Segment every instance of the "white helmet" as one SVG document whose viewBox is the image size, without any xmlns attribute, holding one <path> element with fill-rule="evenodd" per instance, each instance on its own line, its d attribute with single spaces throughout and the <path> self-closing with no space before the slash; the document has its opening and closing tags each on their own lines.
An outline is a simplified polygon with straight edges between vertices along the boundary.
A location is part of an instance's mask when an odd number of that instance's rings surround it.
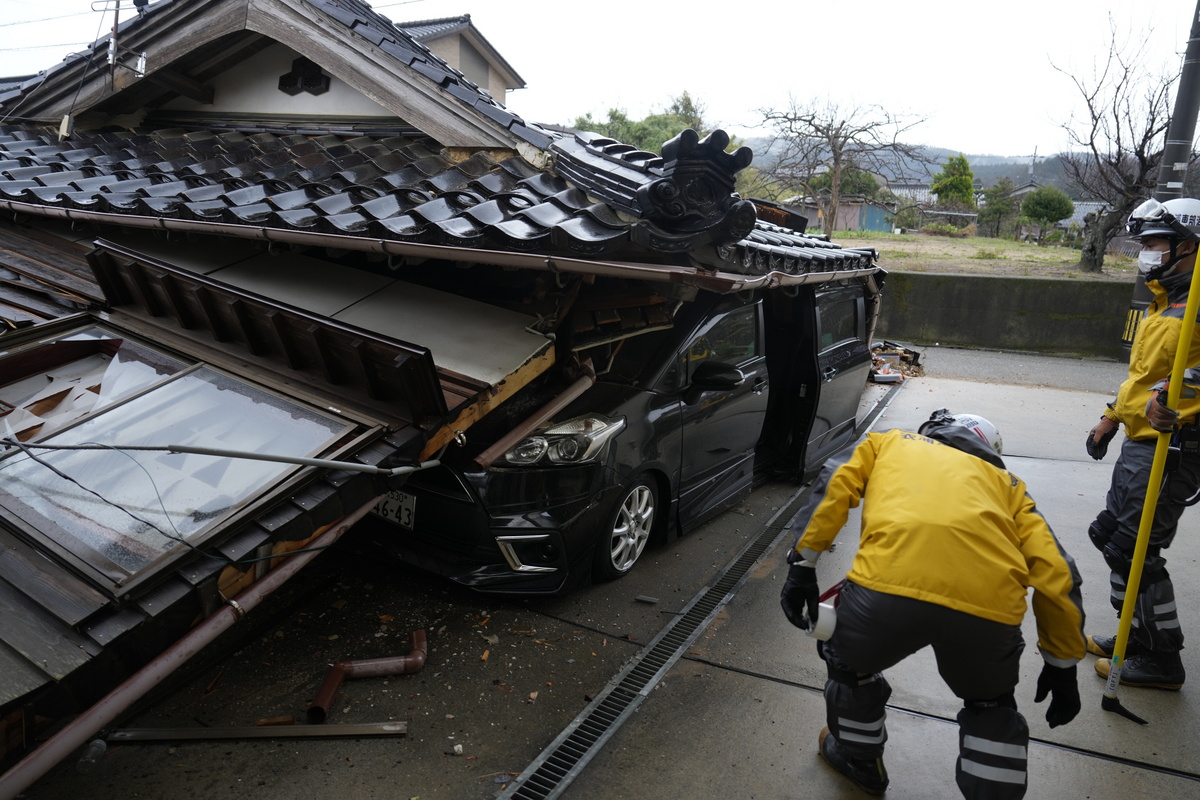
<svg viewBox="0 0 1200 800">
<path fill-rule="evenodd" d="M 1144 201 L 1131 213 L 1126 226 L 1131 239 L 1141 242 L 1149 238 L 1165 239 L 1169 245 L 1169 252 L 1143 250 L 1139 255 L 1138 268 L 1144 281 L 1160 280 L 1174 273 L 1181 262 L 1196 252 L 1195 248 L 1185 255 L 1178 252 L 1180 243 L 1190 241 L 1194 244 L 1200 240 L 1200 200 L 1192 198 L 1177 198 L 1162 202 L 1152 199 Z"/>
<path fill-rule="evenodd" d="M 935 426 L 952 425 L 964 427 L 976 434 L 982 441 L 988 445 L 998 454 L 1002 454 L 1002 440 L 999 432 L 995 425 L 983 417 L 972 414 L 951 414 L 948 409 L 940 409 L 932 413 L 928 422 L 922 424 L 918 432 L 924 435 L 930 427 Z"/>
<path fill-rule="evenodd" d="M 1171 239 L 1200 240 L 1200 200 L 1192 198 L 1176 198 L 1162 202 L 1152 199 L 1144 201 L 1131 213 L 1126 225 L 1130 238 L 1138 240 L 1153 237 Z"/>
</svg>

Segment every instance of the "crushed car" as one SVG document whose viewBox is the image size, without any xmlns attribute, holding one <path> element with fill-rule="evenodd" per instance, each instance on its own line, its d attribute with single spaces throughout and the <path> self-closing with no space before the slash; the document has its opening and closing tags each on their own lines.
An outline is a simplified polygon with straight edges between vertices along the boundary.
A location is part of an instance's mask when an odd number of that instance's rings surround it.
<svg viewBox="0 0 1200 800">
<path fill-rule="evenodd" d="M 560 362 L 578 365 L 562 374 L 548 374 L 480 421 L 442 454 L 439 467 L 416 474 L 377 507 L 372 539 L 403 559 L 480 591 L 510 593 L 554 593 L 594 580 L 615 580 L 633 569 L 648 543 L 671 541 L 741 500 L 756 483 L 771 477 L 810 478 L 829 454 L 853 441 L 859 401 L 870 371 L 869 318 L 878 301 L 882 275 L 780 289 L 760 289 L 725 295 L 702 291 L 675 298 L 646 286 L 593 287 L 577 298 L 555 337 Z M 575 394 L 554 406 L 549 405 L 574 379 L 582 385 Z M 523 417 L 537 408 L 531 424 Z"/>
</svg>

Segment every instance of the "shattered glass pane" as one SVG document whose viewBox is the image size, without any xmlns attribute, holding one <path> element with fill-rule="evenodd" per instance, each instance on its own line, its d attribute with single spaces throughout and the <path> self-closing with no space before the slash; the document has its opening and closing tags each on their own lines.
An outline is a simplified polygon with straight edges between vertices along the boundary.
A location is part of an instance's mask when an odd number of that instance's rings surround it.
<svg viewBox="0 0 1200 800">
<path fill-rule="evenodd" d="M 186 541 L 191 541 L 298 467 L 288 464 L 239 458 L 113 450 L 33 451 L 38 460 L 19 453 L 0 463 L 0 496 L 8 495 L 43 522 L 37 526 L 59 544 L 88 561 L 118 583 L 134 575 Z M 350 428 L 352 424 L 309 410 L 207 368 L 199 368 L 44 441 L 58 445 L 92 443 L 115 447 L 183 445 L 306 457 L 318 454 Z"/>
<path fill-rule="evenodd" d="M 25 441 L 42 439 L 95 411 L 132 394 L 183 369 L 187 364 L 99 329 L 93 328 L 28 351 L 19 359 L 6 360 L 0 374 L 0 436 Z"/>
</svg>

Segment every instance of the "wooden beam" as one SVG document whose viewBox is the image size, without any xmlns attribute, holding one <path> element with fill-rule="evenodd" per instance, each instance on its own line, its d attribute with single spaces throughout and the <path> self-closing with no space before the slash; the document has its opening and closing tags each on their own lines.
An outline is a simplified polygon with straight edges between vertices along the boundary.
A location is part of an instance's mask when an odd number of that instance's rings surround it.
<svg viewBox="0 0 1200 800">
<path fill-rule="evenodd" d="M 476 422 L 509 398 L 535 378 L 543 373 L 555 362 L 555 350 L 548 346 L 542 353 L 531 359 L 514 372 L 509 374 L 500 384 L 479 394 L 471 403 L 460 410 L 454 420 L 433 433 L 423 450 L 420 458 L 425 459 L 438 451 L 455 437 L 457 431 L 465 431 Z"/>
<path fill-rule="evenodd" d="M 235 297 L 225 301 L 236 323 L 242 341 L 250 352 L 258 357 L 266 354 L 266 349 L 254 334 L 250 325 L 250 311 L 241 299 Z"/>
<path fill-rule="evenodd" d="M 266 312 L 264 316 L 270 324 L 271 330 L 275 333 L 276 344 L 280 352 L 284 357 L 289 367 L 296 370 L 302 369 L 302 360 L 289 332 L 286 316 L 276 309 L 271 309 Z"/>
<path fill-rule="evenodd" d="M 155 277 L 174 312 L 177 321 L 182 329 L 190 329 L 194 327 L 184 296 L 179 285 L 170 273 L 157 273 Z"/>
<path fill-rule="evenodd" d="M 214 91 L 212 87 L 193 79 L 188 76 L 170 69 L 164 68 L 146 76 L 146 80 L 200 103 L 209 105 L 213 103 Z"/>
<path fill-rule="evenodd" d="M 330 383 L 336 384 L 333 362 L 325 342 L 324 333 L 320 327 L 310 324 L 303 329 L 308 336 L 323 377 Z"/>
<path fill-rule="evenodd" d="M 140 298 L 142 306 L 154 317 L 163 316 L 161 305 L 157 300 L 152 291 L 146 273 L 149 269 L 145 265 L 132 261 L 128 261 L 123 266 L 135 294 Z"/>
<path fill-rule="evenodd" d="M 349 346 L 357 356 L 357 360 L 352 364 L 346 366 L 356 367 L 365 386 L 369 397 L 373 399 L 382 399 L 382 385 L 371 364 L 369 349 L 366 342 L 356 337 L 350 342 Z"/>
<path fill-rule="evenodd" d="M 212 295 L 207 286 L 200 285 L 192 285 L 186 289 L 207 321 L 207 327 L 216 342 L 228 342 L 232 337 L 227 333 L 224 321 L 217 312 L 217 308 Z"/>
</svg>

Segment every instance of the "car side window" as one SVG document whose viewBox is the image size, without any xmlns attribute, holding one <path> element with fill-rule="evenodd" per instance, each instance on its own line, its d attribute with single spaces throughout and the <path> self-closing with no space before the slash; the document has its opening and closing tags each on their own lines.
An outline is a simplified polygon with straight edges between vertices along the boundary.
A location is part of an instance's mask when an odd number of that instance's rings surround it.
<svg viewBox="0 0 1200 800">
<path fill-rule="evenodd" d="M 685 377 L 685 382 L 690 382 L 691 376 L 699 365 L 707 360 L 719 361 L 737 366 L 746 363 L 759 355 L 761 351 L 757 321 L 756 306 L 750 305 L 732 311 L 719 317 L 697 335 L 681 352 L 681 368 L 678 372 Z"/>
<path fill-rule="evenodd" d="M 838 291 L 820 295 L 818 301 L 820 308 L 820 332 L 819 351 L 822 352 L 839 343 L 848 340 L 862 337 L 860 322 L 858 295 L 851 291 Z"/>
</svg>

